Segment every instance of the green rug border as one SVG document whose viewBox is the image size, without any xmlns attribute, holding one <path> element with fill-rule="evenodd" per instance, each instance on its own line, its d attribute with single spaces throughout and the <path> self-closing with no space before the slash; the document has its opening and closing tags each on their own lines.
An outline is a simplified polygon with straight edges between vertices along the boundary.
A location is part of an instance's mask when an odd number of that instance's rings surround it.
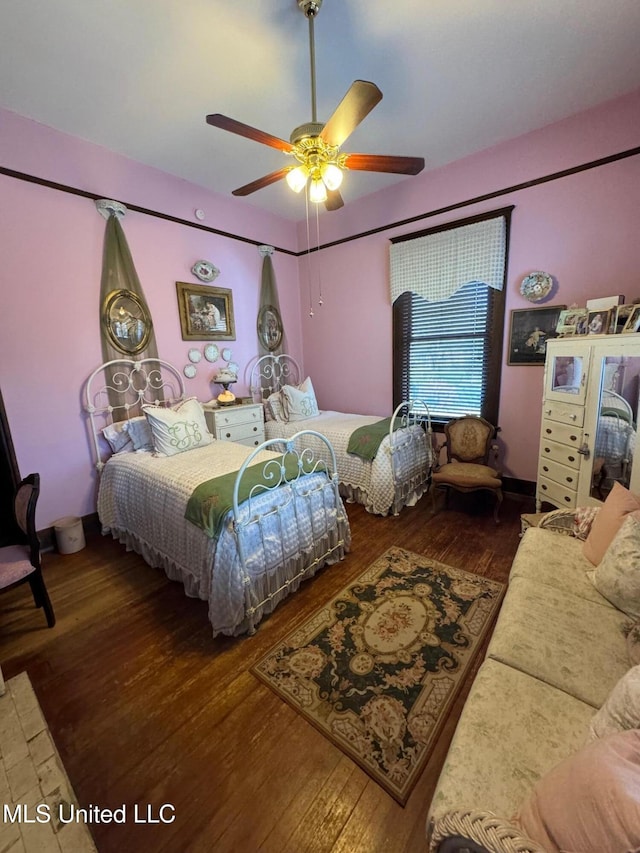
<svg viewBox="0 0 640 853">
<path fill-rule="evenodd" d="M 301 621 L 283 637 L 273 644 L 265 654 L 249 668 L 249 672 L 261 683 L 267 687 L 329 741 L 342 754 L 359 766 L 371 780 L 377 784 L 397 802 L 404 807 L 424 770 L 432 754 L 444 726 L 449 717 L 452 705 L 456 702 L 488 634 L 494 625 L 507 589 L 507 583 L 449 565 L 427 555 L 408 550 L 400 546 L 391 546 L 380 554 L 355 578 L 345 585 L 327 602 Z M 401 551 L 410 557 L 428 561 L 431 565 L 475 577 L 481 577 L 501 588 L 494 602 L 493 609 L 480 635 L 475 649 L 468 659 L 465 668 L 457 686 L 446 703 L 435 727 L 431 739 L 414 772 L 407 781 L 401 792 L 389 785 L 383 777 L 378 778 L 372 774 L 371 769 L 354 753 L 346 752 L 342 745 L 335 740 L 330 733 L 274 686 L 257 668 L 294 634 L 326 608 L 343 595 L 344 591 L 359 581 L 361 577 L 369 571 L 373 565 L 393 551 Z"/>
</svg>

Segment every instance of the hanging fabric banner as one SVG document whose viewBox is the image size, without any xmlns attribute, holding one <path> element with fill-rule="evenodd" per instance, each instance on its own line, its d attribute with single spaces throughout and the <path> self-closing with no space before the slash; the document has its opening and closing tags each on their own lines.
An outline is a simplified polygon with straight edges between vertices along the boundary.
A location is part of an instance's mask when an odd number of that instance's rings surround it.
<svg viewBox="0 0 640 853">
<path fill-rule="evenodd" d="M 257 322 L 257 328 L 259 355 L 278 355 L 286 351 L 286 341 L 280 311 L 276 280 L 271 257 L 274 251 L 272 246 L 261 245 L 258 249 L 263 259 L 261 281 L 260 301 Z"/>
</svg>

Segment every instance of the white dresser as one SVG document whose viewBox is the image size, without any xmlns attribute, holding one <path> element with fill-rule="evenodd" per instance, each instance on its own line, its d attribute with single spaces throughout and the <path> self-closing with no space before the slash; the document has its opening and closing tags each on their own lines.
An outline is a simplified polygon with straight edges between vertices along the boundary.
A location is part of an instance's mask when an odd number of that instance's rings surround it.
<svg viewBox="0 0 640 853">
<path fill-rule="evenodd" d="M 246 404 L 212 407 L 205 403 L 203 407 L 208 428 L 217 440 L 231 441 L 254 447 L 265 441 L 263 404 Z"/>
</svg>

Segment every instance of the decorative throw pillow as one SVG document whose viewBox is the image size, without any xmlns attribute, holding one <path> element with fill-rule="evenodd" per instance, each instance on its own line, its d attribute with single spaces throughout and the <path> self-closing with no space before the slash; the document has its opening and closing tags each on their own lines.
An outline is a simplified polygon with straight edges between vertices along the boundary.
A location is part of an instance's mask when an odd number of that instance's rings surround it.
<svg viewBox="0 0 640 853">
<path fill-rule="evenodd" d="M 640 509 L 640 497 L 631 492 L 616 482 L 593 522 L 591 530 L 583 547 L 583 552 L 586 558 L 594 565 L 598 565 L 612 540 L 620 527 L 625 516 L 629 513 Z"/>
<path fill-rule="evenodd" d="M 590 533 L 595 518 L 599 511 L 600 507 L 594 506 L 578 507 L 575 511 L 573 533 L 574 537 L 582 540 L 586 540 Z"/>
<path fill-rule="evenodd" d="M 521 807 L 516 821 L 527 835 L 547 850 L 578 851 L 582 853 L 604 853 L 608 851 L 637 851 L 640 845 L 640 730 L 635 729 L 618 733 L 591 743 L 550 770 L 536 785 L 531 795 Z"/>
<path fill-rule="evenodd" d="M 214 439 L 208 430 L 202 406 L 196 398 L 188 398 L 172 408 L 165 408 L 157 406 L 144 406 L 143 410 L 150 424 L 154 447 L 157 453 L 170 456 L 210 444 Z"/>
<path fill-rule="evenodd" d="M 146 417 L 141 416 L 132 419 L 126 423 L 126 431 L 132 441 L 134 450 L 150 452 L 154 449 L 151 429 Z"/>
<path fill-rule="evenodd" d="M 589 574 L 596 589 L 617 608 L 633 618 L 640 619 L 640 512 L 628 514 L 595 570 Z"/>
<path fill-rule="evenodd" d="M 287 419 L 281 395 L 279 391 L 271 394 L 265 402 L 265 407 L 266 419 L 282 422 L 286 422 Z"/>
<path fill-rule="evenodd" d="M 614 687 L 603 705 L 596 713 L 590 723 L 588 740 L 590 741 L 623 731 L 640 728 L 640 666 L 635 666 L 626 672 Z"/>
<path fill-rule="evenodd" d="M 127 431 L 128 421 L 122 421 L 111 424 L 105 427 L 102 431 L 104 437 L 110 446 L 113 453 L 128 452 L 132 452 L 134 449 L 132 440 Z"/>
<path fill-rule="evenodd" d="M 314 417 L 318 415 L 319 411 L 313 386 L 310 378 L 308 376 L 303 383 L 297 387 L 288 385 L 283 386 L 282 391 L 282 396 L 286 415 L 288 422 L 294 422 Z"/>
</svg>

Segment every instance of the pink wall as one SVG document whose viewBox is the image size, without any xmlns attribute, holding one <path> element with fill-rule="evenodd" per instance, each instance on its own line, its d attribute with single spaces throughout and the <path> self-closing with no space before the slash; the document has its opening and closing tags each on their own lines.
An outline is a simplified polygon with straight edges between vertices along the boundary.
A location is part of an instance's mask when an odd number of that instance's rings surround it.
<svg viewBox="0 0 640 853">
<path fill-rule="evenodd" d="M 392 332 L 388 277 L 389 238 L 508 205 L 514 205 L 508 270 L 507 317 L 500 414 L 504 470 L 507 475 L 533 481 L 536 477 L 543 367 L 506 365 L 509 311 L 532 306 L 519 293 L 520 280 L 532 270 L 547 270 L 557 282 L 551 297 L 541 304 L 583 304 L 589 298 L 623 292 L 628 302 L 640 296 L 640 243 L 637 234 L 640 217 L 640 155 L 618 162 L 329 248 L 311 255 L 312 291 L 317 296 L 317 276 L 321 274 L 324 306 L 314 305 L 314 317 L 309 317 L 308 259 L 300 259 L 302 326 L 306 369 L 313 377 L 321 408 L 387 414 L 392 400 Z M 343 193 L 347 201 L 344 208 L 321 219 L 321 244 L 340 239 L 633 148 L 640 145 L 640 91 L 435 171 L 408 180 L 360 201 L 348 203 L 348 182 L 357 180 L 357 174 L 347 176 Z M 305 225 L 298 227 L 299 248 L 305 249 Z"/>
<path fill-rule="evenodd" d="M 388 292 L 388 238 L 508 204 L 514 204 L 506 311 L 530 305 L 517 292 L 522 276 L 537 268 L 550 272 L 559 282 L 551 303 L 582 304 L 589 297 L 621 292 L 629 299 L 640 296 L 640 250 L 636 231 L 640 218 L 640 161 L 638 157 L 327 249 L 300 259 L 277 252 L 274 261 L 290 353 L 304 360 L 322 407 L 386 414 L 391 406 L 391 308 Z M 40 471 L 44 482 L 37 523 L 42 529 L 64 514 L 84 515 L 95 510 L 95 485 L 80 395 L 84 379 L 101 361 L 99 334 L 99 289 L 104 222 L 91 201 L 0 175 L 0 248 L 3 310 L 0 314 L 0 382 L 21 472 Z M 630 96 L 438 170 L 424 174 L 357 202 L 349 202 L 347 179 L 344 209 L 321 218 L 321 243 L 336 240 L 633 147 L 640 143 L 640 94 Z M 305 250 L 305 224 L 294 225 L 233 198 L 223 197 L 11 113 L 0 111 L 0 165 L 192 221 L 194 209 L 203 208 L 206 225 L 285 248 Z M 242 368 L 256 354 L 255 322 L 258 300 L 261 260 L 255 246 L 131 211 L 123 225 L 153 315 L 160 356 L 182 367 L 190 344 L 181 340 L 174 281 L 196 281 L 189 268 L 200 257 L 211 261 L 223 271 L 215 283 L 233 290 L 237 337 L 231 348 Z M 500 417 L 507 475 L 535 480 L 543 368 L 504 366 Z M 201 370 L 186 388 L 202 399 L 211 397 L 210 375 Z M 309 317 L 309 268 L 313 277 L 314 317 Z M 324 306 L 316 305 L 321 285 Z"/>
<path fill-rule="evenodd" d="M 84 515 L 95 511 L 95 484 L 84 417 L 81 412 L 81 389 L 88 374 L 102 362 L 99 332 L 99 291 L 105 222 L 90 200 L 0 175 L 0 250 L 2 282 L 2 310 L 0 314 L 0 383 L 21 473 L 40 471 L 43 485 L 36 524 L 42 529 L 63 515 Z M 296 233 L 291 223 L 226 197 L 222 197 L 10 113 L 0 113 L 0 165 L 192 221 L 196 207 L 206 212 L 205 225 L 285 248 L 292 247 Z M 222 271 L 215 284 L 233 290 L 237 341 L 228 343 L 242 371 L 257 352 L 256 326 L 262 261 L 256 246 L 131 211 L 122 223 L 152 314 L 160 356 L 182 367 L 192 343 L 181 340 L 175 281 L 198 282 L 189 270 L 197 259 L 210 260 Z M 274 258 L 284 323 L 292 353 L 301 357 L 297 259 L 279 252 Z M 208 383 L 214 371 L 204 359 L 194 380 L 185 380 L 188 392 L 207 400 L 221 389 Z M 238 394 L 248 393 L 245 381 L 233 388 Z"/>
</svg>

